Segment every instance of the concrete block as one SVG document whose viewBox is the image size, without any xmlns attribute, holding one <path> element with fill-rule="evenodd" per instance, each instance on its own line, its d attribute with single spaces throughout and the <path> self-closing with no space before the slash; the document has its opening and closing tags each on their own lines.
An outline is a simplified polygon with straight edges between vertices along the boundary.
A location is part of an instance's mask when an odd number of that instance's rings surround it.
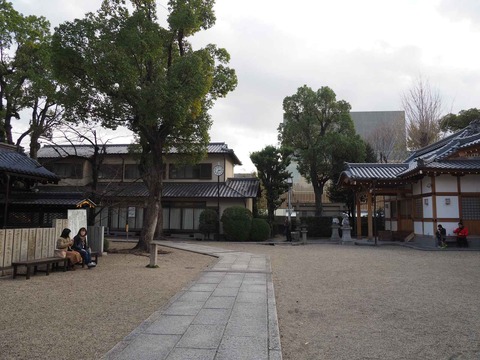
<svg viewBox="0 0 480 360">
<path fill-rule="evenodd" d="M 224 325 L 191 325 L 189 327 L 176 346 L 176 347 L 180 348 L 184 347 L 185 348 L 214 349 L 217 349 L 220 343 L 225 327 Z"/>
<path fill-rule="evenodd" d="M 235 301 L 235 297 L 210 297 L 206 302 L 204 306 L 204 308 L 225 309 L 230 309 L 232 308 Z"/>
<path fill-rule="evenodd" d="M 183 335 L 186 331 L 188 327 L 192 322 L 195 318 L 195 316 L 186 316 L 172 315 L 170 316 L 166 315 L 162 315 L 159 319 L 153 322 L 144 332 L 151 334 L 174 335 Z"/>
<path fill-rule="evenodd" d="M 213 360 L 216 354 L 216 350 L 204 349 L 200 349 L 178 348 L 174 348 L 169 355 L 166 360 Z"/>
<path fill-rule="evenodd" d="M 239 289 L 240 288 L 216 288 L 214 292 L 212 293 L 212 297 L 236 297 L 238 293 Z"/>
<path fill-rule="evenodd" d="M 244 337 L 237 337 L 225 336 L 222 341 L 218 350 L 215 360 L 243 360 L 247 359 L 252 360 L 268 360 L 268 351 L 266 338 Z"/>
<path fill-rule="evenodd" d="M 181 337 L 178 335 L 158 335 L 144 334 L 139 336 L 121 351 L 110 359 L 121 360 L 141 359 L 144 360 L 164 360 Z"/>
<path fill-rule="evenodd" d="M 209 292 L 188 291 L 187 291 L 176 300 L 179 302 L 204 302 L 210 297 L 211 293 Z"/>
<path fill-rule="evenodd" d="M 199 325 L 226 325 L 231 313 L 230 309 L 204 309 L 206 308 L 200 310 L 198 314 L 193 321 L 192 324 Z"/>
<path fill-rule="evenodd" d="M 195 315 L 195 317 L 203 306 L 203 302 L 196 302 L 192 303 L 188 302 L 175 302 L 169 306 L 165 311 L 164 314 L 167 315 Z"/>
</svg>

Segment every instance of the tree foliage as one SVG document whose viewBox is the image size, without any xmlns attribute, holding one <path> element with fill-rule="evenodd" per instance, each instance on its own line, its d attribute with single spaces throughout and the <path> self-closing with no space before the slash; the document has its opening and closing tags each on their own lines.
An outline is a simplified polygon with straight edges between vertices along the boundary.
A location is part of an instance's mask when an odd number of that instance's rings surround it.
<svg viewBox="0 0 480 360">
<path fill-rule="evenodd" d="M 291 176 L 291 175 L 287 168 L 290 163 L 289 151 L 271 146 L 267 146 L 260 151 L 251 153 L 250 158 L 257 169 L 259 178 L 263 186 L 267 202 L 268 220 L 271 227 L 274 222 L 275 210 L 280 206 L 283 201 L 280 197 L 283 194 L 288 190 L 288 185 L 285 180 Z"/>
<path fill-rule="evenodd" d="M 440 126 L 441 131 L 446 132 L 454 132 L 462 129 L 468 126 L 472 121 L 480 119 L 480 109 L 474 108 L 466 110 L 461 110 L 458 115 L 450 113 L 446 115 L 441 119 Z"/>
<path fill-rule="evenodd" d="M 440 140 L 440 122 L 442 110 L 442 102 L 440 94 L 436 90 L 432 89 L 428 81 L 420 77 L 402 97 L 402 102 L 407 120 L 407 146 L 412 150 L 419 149 Z"/>
<path fill-rule="evenodd" d="M 95 13 L 87 14 L 85 18 L 62 24 L 57 29 L 53 39 L 53 46 L 56 72 L 66 89 L 65 117 L 100 122 L 106 127 L 115 128 L 120 125 L 126 126 L 137 135 L 141 149 L 140 172 L 150 194 L 143 230 L 137 247 L 147 248 L 157 228 L 157 233 L 162 231 L 161 198 L 163 171 L 163 155 L 174 149 L 179 153 L 185 154 L 193 162 L 205 156 L 209 138 L 208 132 L 212 123 L 209 112 L 215 101 L 234 89 L 237 81 L 234 70 L 227 67 L 229 56 L 227 51 L 212 44 L 195 51 L 186 39 L 201 30 L 209 29 L 215 22 L 212 0 L 192 1 L 170 0 L 168 4 L 168 27 L 158 25 L 155 2 L 151 0 L 132 0 L 133 11 L 121 0 L 104 0 L 100 9 Z"/>
<path fill-rule="evenodd" d="M 12 127 L 12 121 L 20 118 L 20 112 L 27 108 L 32 108 L 32 116 L 30 120 L 30 127 L 20 140 L 27 134 L 33 135 L 34 150 L 37 146 L 38 137 L 48 131 L 46 124 L 52 101 L 44 103 L 42 99 L 46 98 L 47 88 L 45 79 L 50 76 L 49 58 L 50 24 L 44 17 L 30 16 L 24 16 L 15 10 L 11 4 L 5 0 L 0 0 L 0 131 L 0 140 L 13 144 Z M 39 108 L 46 110 L 42 113 Z"/>
<path fill-rule="evenodd" d="M 343 100 L 337 101 L 335 92 L 327 86 L 315 91 L 305 85 L 297 90 L 296 94 L 286 97 L 283 102 L 284 120 L 278 129 L 279 133 L 279 139 L 283 146 L 294 149 L 294 159 L 297 163 L 297 168 L 300 174 L 312 184 L 314 190 L 317 215 L 321 215 L 322 209 L 321 200 L 324 184 L 343 168 L 343 162 L 352 157 L 358 157 L 365 152 L 364 142 L 355 132 L 354 125 L 349 113 L 351 108 L 349 103 Z"/>
<path fill-rule="evenodd" d="M 212 209 L 205 209 L 200 213 L 199 220 L 199 231 L 207 238 L 205 239 L 210 239 L 210 234 L 214 233 L 217 231 L 218 223 L 218 215 L 216 211 Z"/>
<path fill-rule="evenodd" d="M 221 219 L 223 226 L 224 233 L 227 240 L 240 241 L 246 241 L 249 239 L 252 225 L 252 219 L 253 217 L 251 211 L 246 208 L 239 206 L 233 206 L 224 210 Z"/>
</svg>

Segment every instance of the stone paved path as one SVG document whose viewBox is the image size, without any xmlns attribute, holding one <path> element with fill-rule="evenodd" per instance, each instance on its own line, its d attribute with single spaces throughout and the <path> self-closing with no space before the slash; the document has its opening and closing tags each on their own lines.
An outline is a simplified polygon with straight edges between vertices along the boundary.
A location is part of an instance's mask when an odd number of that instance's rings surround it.
<svg viewBox="0 0 480 360">
<path fill-rule="evenodd" d="M 282 358 L 274 292 L 270 262 L 268 256 L 225 250 L 214 247 L 179 242 L 159 241 L 162 246 L 170 247 L 214 256 L 220 259 L 211 269 L 204 271 L 198 279 L 172 298 L 167 305 L 153 314 L 128 336 L 105 355 L 102 359 L 112 359 L 201 360 L 278 360 Z"/>
</svg>

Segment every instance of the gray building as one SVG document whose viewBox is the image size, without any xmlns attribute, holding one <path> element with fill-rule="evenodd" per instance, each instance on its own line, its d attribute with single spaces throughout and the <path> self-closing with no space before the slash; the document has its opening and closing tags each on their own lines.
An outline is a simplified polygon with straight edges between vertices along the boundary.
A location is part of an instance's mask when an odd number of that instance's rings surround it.
<svg viewBox="0 0 480 360">
<path fill-rule="evenodd" d="M 403 111 L 352 111 L 350 114 L 355 126 L 356 132 L 373 147 L 377 154 L 378 161 L 383 162 L 397 162 L 402 161 L 407 157 L 406 140 L 406 129 L 405 112 Z"/>
</svg>

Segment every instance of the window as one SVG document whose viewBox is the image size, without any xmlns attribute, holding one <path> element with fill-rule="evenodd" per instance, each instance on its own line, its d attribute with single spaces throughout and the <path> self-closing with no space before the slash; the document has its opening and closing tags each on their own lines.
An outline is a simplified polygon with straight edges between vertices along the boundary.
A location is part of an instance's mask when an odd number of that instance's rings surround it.
<svg viewBox="0 0 480 360">
<path fill-rule="evenodd" d="M 99 179 L 114 179 L 121 180 L 122 178 L 122 165 L 120 164 L 102 164 L 99 170 Z"/>
<path fill-rule="evenodd" d="M 205 203 L 165 203 L 163 206 L 163 225 L 164 229 L 177 230 L 197 230 L 199 226 L 199 218 L 201 213 L 205 207 Z"/>
<path fill-rule="evenodd" d="M 135 180 L 140 178 L 140 173 L 139 169 L 138 164 L 125 164 L 125 172 L 124 179 L 129 180 Z"/>
<path fill-rule="evenodd" d="M 169 179 L 200 179 L 211 180 L 212 176 L 212 164 L 207 164 L 187 165 L 169 164 Z"/>
<path fill-rule="evenodd" d="M 423 217 L 423 203 L 422 198 L 418 198 L 414 200 L 415 209 L 414 207 L 415 212 L 414 217 L 418 219 L 424 218 Z"/>
<path fill-rule="evenodd" d="M 81 179 L 83 176 L 83 163 L 54 163 L 45 165 L 47 169 L 53 172 L 57 175 L 64 178 Z"/>
<path fill-rule="evenodd" d="M 461 201 L 462 207 L 462 214 L 461 218 L 464 220 L 480 220 L 480 197 L 462 197 Z"/>
</svg>

